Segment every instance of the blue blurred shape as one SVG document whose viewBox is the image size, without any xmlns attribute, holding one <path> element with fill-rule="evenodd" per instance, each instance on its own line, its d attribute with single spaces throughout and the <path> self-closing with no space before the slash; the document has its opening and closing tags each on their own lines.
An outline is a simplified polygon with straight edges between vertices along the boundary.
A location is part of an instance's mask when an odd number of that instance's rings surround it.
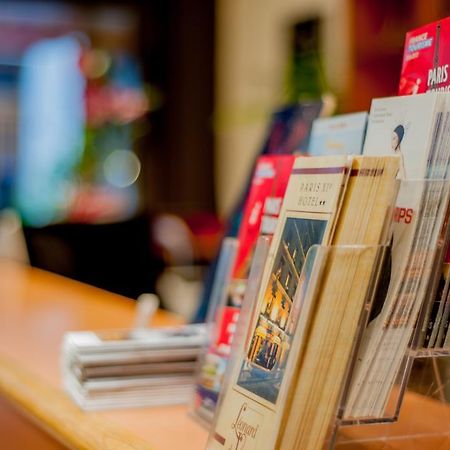
<svg viewBox="0 0 450 450">
<path fill-rule="evenodd" d="M 73 189 L 74 170 L 82 155 L 84 140 L 84 103 L 85 81 L 79 69 L 79 63 L 81 48 L 77 40 L 69 36 L 43 40 L 31 46 L 24 54 L 19 82 L 19 109 L 17 175 L 15 197 L 16 205 L 25 223 L 34 226 L 41 226 L 64 219 Z"/>
</svg>

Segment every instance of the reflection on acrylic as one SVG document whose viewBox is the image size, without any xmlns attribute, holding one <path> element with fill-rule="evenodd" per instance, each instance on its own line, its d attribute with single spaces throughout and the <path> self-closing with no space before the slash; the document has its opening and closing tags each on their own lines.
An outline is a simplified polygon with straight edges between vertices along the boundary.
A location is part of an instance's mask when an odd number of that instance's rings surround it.
<svg viewBox="0 0 450 450">
<path fill-rule="evenodd" d="M 296 323 L 297 315 L 293 313 L 294 296 L 298 286 L 302 284 L 301 275 L 302 269 L 307 253 L 311 246 L 322 242 L 327 222 L 323 220 L 319 220 L 300 218 L 287 218 L 285 224 L 270 276 L 266 288 L 257 323 L 252 335 L 247 355 L 242 365 L 237 384 L 241 387 L 270 402 L 275 405 L 285 369 L 290 346 Z"/>
</svg>

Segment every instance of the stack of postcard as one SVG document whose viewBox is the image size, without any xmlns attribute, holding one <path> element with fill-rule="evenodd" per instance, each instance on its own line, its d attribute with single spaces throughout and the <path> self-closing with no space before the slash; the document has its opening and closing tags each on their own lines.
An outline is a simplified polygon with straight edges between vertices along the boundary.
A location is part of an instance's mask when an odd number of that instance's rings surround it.
<svg viewBox="0 0 450 450">
<path fill-rule="evenodd" d="M 70 332 L 65 335 L 62 348 L 62 370 L 64 387 L 78 405 L 84 409 L 95 409 L 172 404 L 188 402 L 192 395 L 197 357 L 207 341 L 207 334 L 204 325 L 187 325 L 172 328 L 121 330 L 94 332 L 86 331 Z"/>
<path fill-rule="evenodd" d="M 300 315 L 298 329 L 291 348 L 296 357 L 291 364 L 289 371 L 293 381 L 286 398 L 276 448 L 322 449 L 337 413 L 340 398 L 354 354 L 355 345 L 364 325 L 363 307 L 368 304 L 373 294 L 373 288 L 376 284 L 379 267 L 385 253 L 384 249 L 389 235 L 390 212 L 395 200 L 398 185 L 396 178 L 400 160 L 394 156 L 373 157 L 363 156 L 354 158 L 332 240 L 333 246 L 318 252 L 314 259 L 317 275 L 309 278 L 310 287 L 306 290 Z"/>
</svg>

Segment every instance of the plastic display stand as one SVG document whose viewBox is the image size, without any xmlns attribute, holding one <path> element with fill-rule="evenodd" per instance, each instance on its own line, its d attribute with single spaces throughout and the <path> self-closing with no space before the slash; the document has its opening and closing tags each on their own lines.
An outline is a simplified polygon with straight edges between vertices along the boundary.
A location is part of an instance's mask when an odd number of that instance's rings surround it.
<svg viewBox="0 0 450 450">
<path fill-rule="evenodd" d="M 289 345 L 291 355 L 300 351 L 302 344 L 302 329 L 308 322 L 311 302 L 325 272 L 329 258 L 347 260 L 350 251 L 355 265 L 368 251 L 376 263 L 373 268 L 362 308 L 358 313 L 359 317 L 350 356 L 340 383 L 334 414 L 330 420 L 326 442 L 322 450 L 343 449 L 364 449 L 367 442 L 378 442 L 377 449 L 403 448 L 422 450 L 421 444 L 413 444 L 432 435 L 450 441 L 450 407 L 445 404 L 450 401 L 450 348 L 424 349 L 420 348 L 421 337 L 431 302 L 434 302 L 444 253 L 447 249 L 448 237 L 447 219 L 437 238 L 435 247 L 427 250 L 427 262 L 424 277 L 428 277 L 427 287 L 416 300 L 421 306 L 414 332 L 391 392 L 389 401 L 382 416 L 376 417 L 344 417 L 344 411 L 358 351 L 367 324 L 374 299 L 377 294 L 381 276 L 390 246 L 367 247 L 363 246 L 312 246 L 305 259 L 300 277 L 303 281 L 299 284 L 292 307 L 296 330 Z M 255 328 L 254 318 L 258 292 L 262 282 L 263 270 L 252 272 L 249 282 L 253 289 L 246 293 L 233 344 L 232 351 L 225 375 L 217 410 L 220 411 L 226 387 L 231 383 L 243 348 L 247 350 L 252 345 L 249 331 Z M 416 428 L 412 419 L 405 424 L 401 423 L 402 405 L 406 402 L 405 414 L 411 414 L 417 398 L 431 411 L 449 424 L 448 429 L 440 431 L 429 427 Z M 407 180 L 402 183 L 423 184 L 422 199 L 432 191 L 440 193 L 440 205 L 426 205 L 431 208 L 444 208 L 449 218 L 448 209 L 449 181 L 419 180 Z M 254 256 L 253 266 L 264 267 L 268 256 L 269 242 L 260 243 L 260 253 Z M 289 358 L 284 372 L 282 386 L 289 386 L 295 358 Z M 281 388 L 276 404 L 283 404 L 288 401 L 288 390 Z M 399 442 L 409 437 L 412 442 L 406 447 L 389 446 L 388 441 Z M 417 226 L 430 227 L 430 217 L 424 214 Z M 217 418 L 217 413 L 211 429 L 214 433 Z M 409 384 L 411 393 L 404 396 Z M 274 429 L 278 430 L 279 422 L 274 424 Z"/>
</svg>

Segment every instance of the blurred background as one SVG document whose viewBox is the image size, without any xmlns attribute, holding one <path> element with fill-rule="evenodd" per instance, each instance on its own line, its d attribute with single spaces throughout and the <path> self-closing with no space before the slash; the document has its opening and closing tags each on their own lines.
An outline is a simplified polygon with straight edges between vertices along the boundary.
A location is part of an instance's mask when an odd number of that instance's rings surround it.
<svg viewBox="0 0 450 450">
<path fill-rule="evenodd" d="M 378 0 L 198 0 L 92 1 L 0 1 L 0 256 L 13 259 L 134 298 L 145 292 L 158 292 L 165 307 L 192 318 L 202 297 L 202 282 L 242 198 L 254 162 L 261 149 L 271 113 L 281 105 L 311 98 L 331 98 L 337 112 L 369 110 L 371 98 L 396 94 L 405 34 L 408 30 L 450 14 L 450 4 L 442 0 Z"/>
</svg>

